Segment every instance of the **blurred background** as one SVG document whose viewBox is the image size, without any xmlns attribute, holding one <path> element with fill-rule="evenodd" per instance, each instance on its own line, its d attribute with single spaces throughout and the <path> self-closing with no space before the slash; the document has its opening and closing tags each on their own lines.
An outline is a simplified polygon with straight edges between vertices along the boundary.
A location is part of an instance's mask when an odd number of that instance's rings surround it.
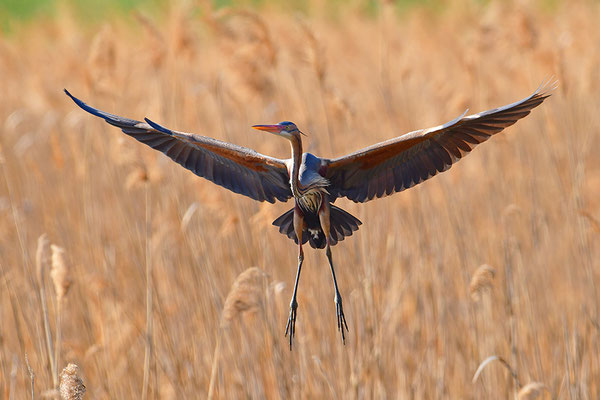
<svg viewBox="0 0 600 400">
<path fill-rule="evenodd" d="M 600 314 L 598 296 L 600 217 L 600 2 L 588 0 L 330 1 L 101 1 L 3 0 L 0 13 L 0 397 L 10 399 L 54 396 L 59 374 L 68 362 L 77 364 L 89 398 L 207 398 L 245 398 L 406 398 L 583 399 L 600 398 Z M 523 120 L 482 145 L 452 169 L 400 194 L 360 205 L 342 199 L 335 203 L 364 221 L 359 231 L 332 249 L 350 330 L 344 347 L 336 329 L 333 287 L 324 251 L 307 250 L 300 286 L 296 343 L 291 353 L 284 335 L 296 266 L 297 247 L 270 223 L 292 204 L 260 204 L 205 181 L 75 106 L 62 92 L 63 88 L 102 110 L 138 119 L 146 116 L 172 128 L 230 141 L 279 158 L 290 157 L 287 142 L 250 129 L 251 125 L 292 119 L 306 134 L 305 151 L 332 158 L 410 131 L 445 123 L 468 109 L 473 113 L 524 99 L 552 75 L 560 82 L 552 97 Z"/>
</svg>

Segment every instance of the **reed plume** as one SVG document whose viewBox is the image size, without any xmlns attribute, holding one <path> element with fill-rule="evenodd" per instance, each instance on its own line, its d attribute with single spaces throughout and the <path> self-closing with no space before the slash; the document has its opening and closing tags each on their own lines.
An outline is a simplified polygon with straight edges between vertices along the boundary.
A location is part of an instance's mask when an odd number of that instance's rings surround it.
<svg viewBox="0 0 600 400">
<path fill-rule="evenodd" d="M 252 267 L 247 269 L 238 276 L 234 282 L 225 300 L 223 311 L 221 317 L 220 330 L 213 356 L 213 362 L 211 370 L 211 377 L 208 392 L 208 399 L 212 399 L 214 395 L 216 373 L 217 373 L 223 330 L 229 327 L 233 320 L 239 319 L 244 313 L 253 313 L 262 309 L 263 288 L 262 281 L 266 275 L 259 267 Z"/>
<path fill-rule="evenodd" d="M 83 383 L 82 379 L 78 376 L 79 369 L 77 365 L 70 362 L 62 371 L 60 378 L 60 385 L 59 392 L 62 400 L 82 400 L 86 391 L 86 387 Z"/>
<path fill-rule="evenodd" d="M 70 275 L 70 269 L 64 258 L 65 250 L 58 246 L 51 244 L 52 257 L 52 261 L 50 275 L 54 285 L 56 295 L 59 302 L 62 302 L 67 293 L 68 292 L 72 282 Z"/>
<path fill-rule="evenodd" d="M 478 302 L 480 301 L 483 293 L 491 289 L 496 272 L 494 268 L 490 265 L 484 264 L 479 267 L 475 272 L 472 277 L 469 287 L 470 295 L 473 301 Z"/>
<path fill-rule="evenodd" d="M 538 398 L 544 391 L 548 391 L 548 388 L 543 383 L 537 382 L 530 382 L 522 387 L 519 391 L 517 397 L 518 400 L 534 400 Z"/>
</svg>

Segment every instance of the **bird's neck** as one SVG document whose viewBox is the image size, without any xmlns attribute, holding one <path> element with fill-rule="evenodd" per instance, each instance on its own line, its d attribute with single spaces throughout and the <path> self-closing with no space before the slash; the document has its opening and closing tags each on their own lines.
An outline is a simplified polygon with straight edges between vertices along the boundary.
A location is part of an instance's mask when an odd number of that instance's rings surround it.
<svg viewBox="0 0 600 400">
<path fill-rule="evenodd" d="M 302 143 L 300 137 L 293 137 L 290 141 L 291 145 L 292 159 L 292 163 L 291 176 L 290 180 L 292 192 L 295 197 L 300 197 L 299 184 L 299 171 L 302 161 Z"/>
</svg>

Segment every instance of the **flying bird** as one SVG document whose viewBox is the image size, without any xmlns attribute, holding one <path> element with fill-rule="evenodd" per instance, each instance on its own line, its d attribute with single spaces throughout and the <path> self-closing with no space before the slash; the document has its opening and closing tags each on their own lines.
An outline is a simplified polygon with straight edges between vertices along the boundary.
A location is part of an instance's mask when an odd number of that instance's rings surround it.
<svg viewBox="0 0 600 400">
<path fill-rule="evenodd" d="M 344 343 L 348 329 L 333 264 L 331 247 L 354 233 L 361 224 L 360 220 L 333 204 L 340 196 L 361 203 L 408 189 L 449 168 L 479 144 L 526 116 L 549 96 L 556 84 L 544 84 L 529 97 L 514 103 L 469 116 L 465 113 L 448 123 L 428 129 L 414 131 L 338 158 L 330 159 L 318 157 L 302 150 L 302 133 L 294 123 L 287 121 L 272 125 L 253 125 L 254 129 L 268 132 L 286 139 L 291 143 L 291 158 L 284 160 L 260 154 L 251 149 L 204 136 L 171 130 L 146 118 L 144 122 L 122 117 L 93 108 L 72 95 L 65 89 L 65 93 L 82 109 L 121 129 L 127 135 L 163 153 L 179 164 L 200 176 L 232 191 L 262 202 L 286 201 L 293 197 L 295 206 L 272 222 L 280 231 L 298 245 L 298 265 L 285 333 L 292 349 L 298 305 L 297 294 L 299 279 L 304 258 L 303 245 L 308 242 L 312 248 L 325 249 L 334 284 L 337 327 Z"/>
</svg>

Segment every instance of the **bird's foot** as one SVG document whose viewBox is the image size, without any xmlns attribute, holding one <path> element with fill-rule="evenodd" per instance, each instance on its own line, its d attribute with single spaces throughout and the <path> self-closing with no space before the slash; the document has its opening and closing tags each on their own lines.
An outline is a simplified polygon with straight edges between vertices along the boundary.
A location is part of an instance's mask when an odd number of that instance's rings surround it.
<svg viewBox="0 0 600 400">
<path fill-rule="evenodd" d="M 292 349 L 292 345 L 295 334 L 295 327 L 296 319 L 298 304 L 295 298 L 290 302 L 290 312 L 287 323 L 285 331 L 285 336 L 287 337 L 289 332 L 289 340 L 290 352 Z"/>
<path fill-rule="evenodd" d="M 334 300 L 336 306 L 337 324 L 338 331 L 342 332 L 341 333 L 343 344 L 345 344 L 345 333 L 344 328 L 347 332 L 349 331 L 347 325 L 345 317 L 343 310 L 342 302 L 342 298 L 339 292 L 336 291 L 336 294 Z"/>
</svg>

